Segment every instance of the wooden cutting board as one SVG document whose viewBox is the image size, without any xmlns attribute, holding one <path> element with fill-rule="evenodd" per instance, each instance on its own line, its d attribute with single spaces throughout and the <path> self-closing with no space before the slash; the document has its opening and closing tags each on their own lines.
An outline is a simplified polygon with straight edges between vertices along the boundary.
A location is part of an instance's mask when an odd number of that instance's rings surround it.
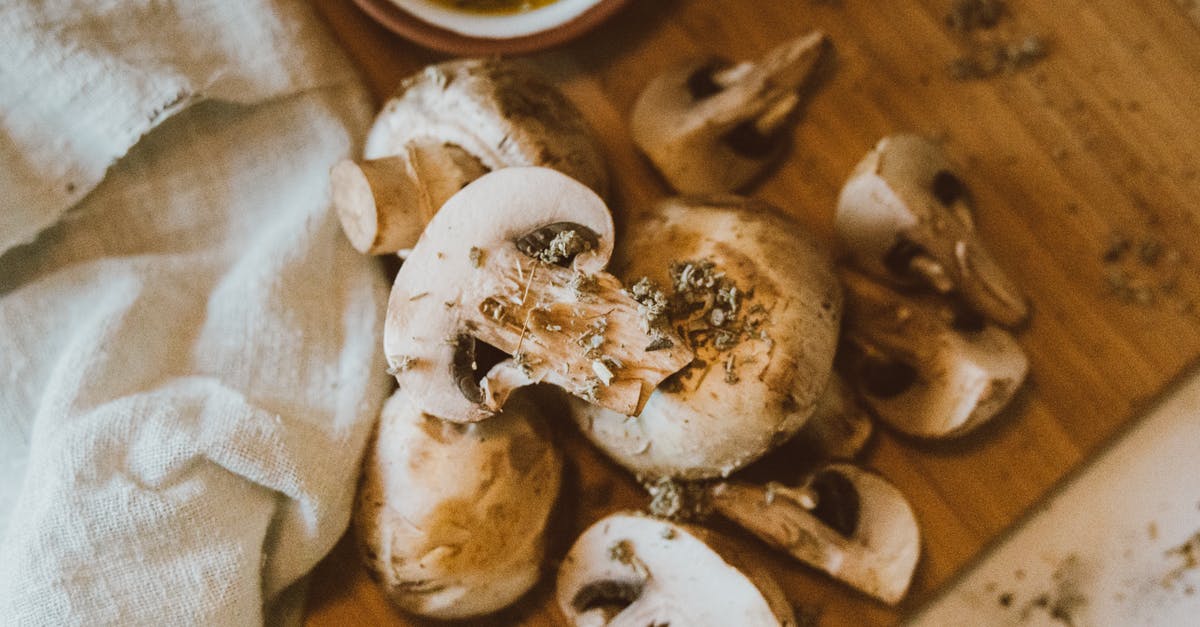
<svg viewBox="0 0 1200 627">
<path fill-rule="evenodd" d="M 668 193 L 627 139 L 626 117 L 638 92 L 651 76 L 684 59 L 716 53 L 735 59 L 752 58 L 785 39 L 817 27 L 831 35 L 836 51 L 794 132 L 794 149 L 784 164 L 751 192 L 791 212 L 819 238 L 832 242 L 832 215 L 837 192 L 852 167 L 881 136 L 900 131 L 917 131 L 941 140 L 976 195 L 981 236 L 1032 299 L 1034 318 L 1018 339 L 1031 358 L 1032 377 L 1010 409 L 976 434 L 948 443 L 918 442 L 886 432 L 877 435 L 864 461 L 900 487 L 914 505 L 925 539 L 910 597 L 897 609 L 887 608 L 759 547 L 759 557 L 771 563 L 800 611 L 826 625 L 889 624 L 921 604 L 1064 477 L 1121 430 L 1200 354 L 1200 229 L 1195 218 L 1200 189 L 1200 36 L 1193 0 L 1009 0 L 1009 15 L 991 30 L 966 34 L 949 28 L 944 20 L 952 1 L 882 2 L 875 0 L 641 0 L 589 35 L 557 50 L 532 57 L 582 109 L 602 140 L 617 184 L 611 207 L 619 217 Z M 307 617 L 308 626 L 421 624 L 391 609 L 358 564 L 351 543 L 345 540 L 315 571 Z M 573 460 L 564 494 L 571 502 L 557 521 L 551 554 L 561 555 L 579 530 L 606 512 L 646 504 L 635 483 L 564 429 L 566 449 Z M 370 22 L 347 0 L 315 1 L 381 100 L 409 73 L 444 57 L 419 49 Z M 991 40 L 1018 41 L 1033 33 L 1049 42 L 1047 58 L 1031 67 L 982 80 L 958 81 L 948 69 L 953 60 Z M 520 604 L 487 624 L 559 624 L 548 578 Z"/>
</svg>

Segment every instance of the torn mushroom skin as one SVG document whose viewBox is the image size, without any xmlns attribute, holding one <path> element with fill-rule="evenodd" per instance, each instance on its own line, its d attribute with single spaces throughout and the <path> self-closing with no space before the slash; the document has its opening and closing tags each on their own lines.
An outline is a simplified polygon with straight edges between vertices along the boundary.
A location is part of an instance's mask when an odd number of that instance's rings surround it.
<svg viewBox="0 0 1200 627">
<path fill-rule="evenodd" d="M 556 593 L 558 604 L 569 625 L 576 627 L 597 627 L 609 625 L 739 625 L 749 627 L 796 626 L 795 617 L 781 588 L 765 569 L 742 557 L 738 545 L 709 531 L 632 513 L 615 513 L 595 523 L 579 537 L 560 566 Z"/>
<path fill-rule="evenodd" d="M 602 195 L 608 190 L 607 172 L 597 143 L 580 112 L 551 84 L 523 65 L 497 59 L 467 59 L 433 65 L 404 80 L 383 108 L 368 135 L 363 160 L 339 162 L 332 172 L 332 198 L 347 237 L 358 250 L 371 255 L 407 250 L 415 244 L 423 228 L 444 202 L 466 184 L 490 171 L 511 166 L 545 166 L 564 172 Z"/>
<path fill-rule="evenodd" d="M 399 390 L 386 403 L 374 438 L 368 450 L 353 519 L 356 536 L 369 571 L 396 605 L 415 614 L 442 619 L 461 619 L 498 611 L 524 594 L 539 579 L 547 521 L 558 493 L 561 477 L 561 459 L 549 439 L 536 406 L 520 394 L 512 396 L 501 414 L 483 423 L 455 424 L 422 414 L 410 397 Z"/>
<path fill-rule="evenodd" d="M 1028 302 L 981 242 L 975 229 L 972 200 L 966 185 L 937 145 L 917 135 L 897 135 L 883 138 L 857 166 L 840 193 L 835 221 L 838 237 L 861 269 L 876 278 L 901 285 L 920 285 L 942 294 L 955 294 L 975 310 L 999 324 L 1010 327 L 1020 324 L 1028 317 Z"/>
<path fill-rule="evenodd" d="M 839 367 L 874 415 L 892 428 L 917 437 L 942 438 L 961 435 L 988 421 L 1008 404 L 1028 374 L 1027 356 L 1009 333 L 945 298 L 930 294 L 916 295 L 900 293 L 857 272 L 846 270 L 840 273 L 847 300 L 842 350 L 839 354 Z"/>
<path fill-rule="evenodd" d="M 829 42 L 823 33 L 813 32 L 778 45 L 759 60 L 733 64 L 716 58 L 684 64 L 668 71 L 652 80 L 638 97 L 631 114 L 631 131 L 634 141 L 674 189 L 683 194 L 725 193 L 740 190 L 757 178 L 781 154 L 787 144 L 782 134 L 802 98 L 799 90 L 806 84 Z"/>
<path fill-rule="evenodd" d="M 722 482 L 710 488 L 710 500 L 713 511 L 742 527 L 767 543 L 853 587 L 890 605 L 898 603 L 907 592 L 920 552 L 919 529 L 912 509 L 902 494 L 882 477 L 848 464 L 832 464 L 819 470 L 801 487 L 789 487 L 777 484 L 757 485 L 738 482 Z"/>
<path fill-rule="evenodd" d="M 627 414 L 639 414 L 656 385 L 691 361 L 694 353 L 671 331 L 672 347 L 646 352 L 651 336 L 642 327 L 637 303 L 614 276 L 603 272 L 613 248 L 613 226 L 606 204 L 588 187 L 553 169 L 515 166 L 487 174 L 454 195 L 433 218 L 397 275 L 389 301 L 383 348 L 390 368 L 400 386 L 411 393 L 422 412 L 459 423 L 485 419 L 500 409 L 511 390 L 541 382 L 555 385 L 588 401 Z M 482 359 L 485 345 L 499 350 L 506 358 L 493 365 Z"/>
<path fill-rule="evenodd" d="M 613 266 L 635 293 L 640 286 L 646 325 L 687 337 L 697 359 L 653 392 L 643 412 L 636 417 L 578 402 L 572 404 L 574 417 L 584 435 L 620 464 L 648 482 L 661 477 L 696 479 L 727 476 L 793 436 L 813 414 L 830 377 L 841 315 L 842 297 L 828 254 L 804 234 L 801 226 L 766 204 L 735 196 L 664 200 L 630 226 Z M 671 311 L 652 316 L 665 303 Z"/>
</svg>

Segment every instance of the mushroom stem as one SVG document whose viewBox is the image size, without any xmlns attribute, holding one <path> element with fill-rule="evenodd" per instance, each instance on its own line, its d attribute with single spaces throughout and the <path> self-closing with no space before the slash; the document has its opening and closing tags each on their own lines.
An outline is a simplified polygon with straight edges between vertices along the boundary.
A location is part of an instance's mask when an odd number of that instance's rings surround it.
<svg viewBox="0 0 1200 627">
<path fill-rule="evenodd" d="M 909 271 L 920 277 L 931 287 L 939 293 L 946 294 L 954 290 L 955 285 L 954 280 L 946 271 L 942 264 L 933 258 L 925 255 L 917 255 L 909 263 Z"/>
<path fill-rule="evenodd" d="M 958 268 L 958 273 L 962 278 L 960 289 L 966 301 L 978 308 L 982 314 L 1001 325 L 1012 328 L 1020 324 L 1029 317 L 1029 306 L 1027 301 L 990 254 L 983 250 L 964 241 L 958 241 L 955 246 L 955 258 Z"/>
<path fill-rule="evenodd" d="M 758 73 L 764 81 L 770 84 L 773 89 L 795 92 L 808 80 L 829 43 L 827 36 L 822 31 L 814 31 L 805 35 L 788 41 L 774 48 L 766 54 L 758 64 Z"/>
<path fill-rule="evenodd" d="M 792 113 L 800 103 L 801 97 L 797 92 L 789 92 L 780 98 L 755 120 L 754 129 L 763 136 L 770 136 L 784 126 Z"/>
<path fill-rule="evenodd" d="M 354 248 L 363 253 L 374 255 L 397 251 L 415 242 L 426 221 L 420 217 L 419 211 L 409 200 L 416 195 L 417 187 L 409 172 L 407 159 L 401 156 L 394 156 L 359 162 L 344 160 L 336 164 L 331 171 L 332 203 L 338 214 L 344 232 Z M 413 209 L 417 210 L 417 217 L 409 214 Z"/>
<path fill-rule="evenodd" d="M 728 88 L 736 84 L 744 79 L 755 68 L 755 64 L 750 62 L 743 62 L 722 69 L 716 70 L 711 74 L 712 81 L 717 85 L 723 88 Z"/>
<path fill-rule="evenodd" d="M 344 160 L 335 165 L 331 173 L 332 201 L 347 236 L 356 249 L 363 253 L 375 255 L 400 252 L 414 246 L 425 226 L 444 202 L 468 183 L 486 173 L 488 169 L 474 157 L 457 145 L 425 140 L 412 142 L 404 147 L 404 152 L 398 155 L 361 161 Z"/>
</svg>

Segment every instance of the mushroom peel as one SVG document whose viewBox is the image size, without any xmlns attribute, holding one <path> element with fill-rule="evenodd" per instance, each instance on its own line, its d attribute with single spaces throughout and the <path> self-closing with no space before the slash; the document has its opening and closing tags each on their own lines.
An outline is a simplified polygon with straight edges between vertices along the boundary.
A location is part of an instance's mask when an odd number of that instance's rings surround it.
<svg viewBox="0 0 1200 627">
<path fill-rule="evenodd" d="M 758 61 L 732 64 L 716 58 L 681 65 L 653 79 L 638 97 L 631 115 L 631 132 L 635 143 L 650 159 L 670 185 L 682 194 L 705 194 L 737 191 L 748 184 L 779 156 L 786 145 L 780 135 L 801 100 L 799 89 L 805 84 L 829 43 L 822 32 L 813 32 L 779 45 Z"/>
<path fill-rule="evenodd" d="M 646 351 L 652 340 L 641 327 L 637 304 L 615 277 L 602 271 L 613 249 L 613 226 L 606 204 L 586 186 L 553 169 L 516 167 L 490 172 L 454 195 L 434 217 L 398 273 L 390 297 L 384 336 L 384 353 L 399 385 L 410 393 L 422 412 L 456 422 L 480 421 L 500 409 L 511 390 L 541 381 L 618 411 L 637 415 L 655 386 L 694 358 L 680 337 L 668 332 L 671 347 Z M 477 351 L 479 340 L 512 356 L 495 365 L 481 364 Z"/>
<path fill-rule="evenodd" d="M 864 403 L 881 421 L 906 434 L 929 438 L 957 436 L 972 430 L 992 418 L 1009 403 L 1028 373 L 1028 359 L 1021 348 L 1007 331 L 983 321 L 978 315 L 956 309 L 944 299 L 935 295 L 905 296 L 856 272 L 844 271 L 841 276 L 847 300 L 843 340 L 845 351 L 838 357 L 847 379 L 854 382 Z"/>
<path fill-rule="evenodd" d="M 593 524 L 577 540 L 560 566 L 556 593 L 559 606 L 569 625 L 578 627 L 670 625 L 707 626 L 796 626 L 794 615 L 780 587 L 765 569 L 752 566 L 750 560 L 740 558 L 735 544 L 706 530 L 632 513 L 615 513 Z"/>
<path fill-rule="evenodd" d="M 773 546 L 855 588 L 890 605 L 898 603 L 906 593 L 920 553 L 919 531 L 914 513 L 904 496 L 892 485 L 881 477 L 848 464 L 831 464 L 817 471 L 804 486 L 795 489 L 772 483 L 764 486 L 735 482 L 718 483 L 709 490 L 713 510 Z"/>
<path fill-rule="evenodd" d="M 661 202 L 631 225 L 612 266 L 634 291 L 646 285 L 639 277 L 674 291 L 674 300 L 695 295 L 725 306 L 693 311 L 694 302 L 667 317 L 665 327 L 680 329 L 689 335 L 698 359 L 653 392 L 643 412 L 635 417 L 575 402 L 571 412 L 584 435 L 620 464 L 645 480 L 669 477 L 689 480 L 724 476 L 749 463 L 795 434 L 813 413 L 830 377 L 841 315 L 842 295 L 828 255 L 803 233 L 799 225 L 764 203 L 734 196 L 668 200 Z M 716 282 L 713 291 L 690 289 L 699 276 Z"/>
<path fill-rule="evenodd" d="M 514 395 L 494 419 L 476 424 L 453 424 L 421 413 L 408 395 L 398 390 L 385 404 L 374 439 L 367 453 L 353 520 L 356 534 L 368 570 L 396 605 L 412 613 L 443 619 L 467 618 L 497 611 L 523 595 L 539 578 L 545 543 L 544 531 L 559 490 L 562 469 L 560 456 L 542 429 L 540 411 L 522 395 Z"/>
<path fill-rule="evenodd" d="M 522 65 L 497 59 L 467 59 L 432 65 L 404 80 L 379 114 L 366 140 L 365 161 L 341 161 L 332 172 L 332 197 L 347 236 L 359 251 L 370 254 L 384 254 L 412 247 L 425 224 L 451 195 L 486 172 L 506 167 L 538 165 L 557 169 L 604 195 L 608 184 L 607 172 L 595 138 L 579 111 L 551 84 Z"/>
<path fill-rule="evenodd" d="M 972 200 L 966 187 L 938 146 L 917 135 L 897 135 L 883 138 L 857 166 L 840 193 L 835 220 L 837 235 L 862 269 L 876 278 L 902 284 L 921 284 L 940 293 L 957 293 L 969 306 L 999 324 L 1012 327 L 1028 317 L 1028 303 L 979 240 L 974 225 Z"/>
</svg>

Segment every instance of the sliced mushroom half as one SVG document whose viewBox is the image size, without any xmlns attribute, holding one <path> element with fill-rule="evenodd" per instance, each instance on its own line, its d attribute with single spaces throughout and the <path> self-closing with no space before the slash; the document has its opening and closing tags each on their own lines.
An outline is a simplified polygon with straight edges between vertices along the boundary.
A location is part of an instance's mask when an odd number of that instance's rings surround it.
<svg viewBox="0 0 1200 627">
<path fill-rule="evenodd" d="M 814 412 L 830 377 L 841 315 L 842 298 L 829 255 L 804 234 L 801 226 L 768 205 L 737 196 L 665 200 L 632 225 L 622 243 L 614 266 L 643 306 L 643 321 L 654 334 L 672 331 L 687 337 L 697 359 L 654 391 L 641 415 L 634 417 L 580 403 L 573 403 L 575 419 L 586 436 L 619 463 L 647 481 L 663 477 L 693 479 L 726 476 L 796 434 Z"/>
<path fill-rule="evenodd" d="M 364 463 L 364 473 L 354 513 L 354 527 L 367 567 L 395 604 L 412 613 L 443 619 L 459 619 L 495 612 L 521 597 L 539 578 L 548 517 L 558 494 L 562 461 L 546 434 L 537 407 L 519 394 L 512 397 L 497 418 L 478 424 L 455 424 L 423 414 L 402 390 L 388 400 Z"/>
<path fill-rule="evenodd" d="M 357 249 L 367 254 L 383 254 L 413 247 L 426 223 L 452 194 L 488 171 L 514 166 L 544 166 L 560 170 L 603 195 L 607 189 L 607 173 L 597 143 L 581 114 L 553 85 L 523 65 L 497 59 L 466 59 L 430 66 L 403 81 L 390 101 L 385 104 L 367 138 L 363 161 L 344 161 L 335 166 L 332 176 L 333 201 L 348 237 Z"/>
<path fill-rule="evenodd" d="M 931 295 L 916 296 L 901 294 L 861 274 L 846 270 L 841 274 L 847 297 L 846 318 L 843 332 L 844 348 L 839 358 L 845 377 L 855 384 L 864 402 L 884 423 L 907 434 L 930 438 L 957 436 L 972 430 L 992 418 L 1007 405 L 1028 374 L 1027 356 L 1009 333 L 943 298 Z"/>
<path fill-rule="evenodd" d="M 661 337 L 672 344 L 660 350 L 646 351 L 653 338 L 641 326 L 639 306 L 615 277 L 603 271 L 613 248 L 613 221 L 603 201 L 586 186 L 555 170 L 537 167 L 511 168 L 488 173 L 453 196 L 433 218 L 397 275 L 389 301 L 384 340 L 385 356 L 400 386 L 410 392 L 422 412 L 459 423 L 486 419 L 501 407 L 510 391 L 539 382 L 549 383 L 602 406 L 628 414 L 638 414 L 658 383 L 690 362 L 694 354 L 672 330 Z M 484 352 L 488 346 L 499 350 L 498 363 L 489 362 Z"/>
<path fill-rule="evenodd" d="M 758 61 L 733 64 L 718 58 L 683 64 L 653 79 L 636 100 L 631 117 L 631 131 L 635 143 L 645 153 L 672 187 L 684 194 L 702 194 L 738 191 L 758 176 L 779 156 L 787 144 L 782 133 L 802 99 L 799 90 L 807 82 L 829 42 L 823 33 L 813 32 L 779 45 Z"/>
<path fill-rule="evenodd" d="M 711 506 L 715 512 L 744 528 L 767 543 L 871 596 L 890 604 L 897 604 L 907 592 L 920 552 L 919 529 L 912 509 L 902 494 L 882 477 L 848 464 L 832 464 L 819 470 L 802 486 L 793 488 L 777 484 L 759 485 L 735 482 L 718 483 L 711 488 Z"/>
<path fill-rule="evenodd" d="M 883 138 L 855 169 L 840 193 L 835 224 L 839 238 L 861 269 L 879 279 L 906 285 L 922 285 L 942 294 L 957 294 L 972 308 L 1003 326 L 1016 326 L 1028 317 L 1028 302 L 981 242 L 974 228 L 973 205 L 969 191 L 940 148 L 928 140 L 914 135 L 899 135 Z"/>
<path fill-rule="evenodd" d="M 576 627 L 681 625 L 696 626 L 796 626 L 792 610 L 779 586 L 763 568 L 750 566 L 748 561 L 739 557 L 736 545 L 708 531 L 632 513 L 616 513 L 597 522 L 582 534 L 561 564 L 557 585 L 557 601 L 569 624 Z"/>
</svg>

